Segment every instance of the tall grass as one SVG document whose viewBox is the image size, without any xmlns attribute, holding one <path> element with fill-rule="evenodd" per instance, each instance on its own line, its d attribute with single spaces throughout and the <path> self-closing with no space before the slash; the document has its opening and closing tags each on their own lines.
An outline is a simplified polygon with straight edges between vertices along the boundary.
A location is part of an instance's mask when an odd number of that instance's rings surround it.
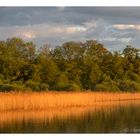
<svg viewBox="0 0 140 140">
<path fill-rule="evenodd" d="M 104 93 L 102 92 L 98 93 L 94 92 L 45 92 L 47 93 L 43 92 L 39 93 L 35 92 L 21 93 L 23 92 L 12 92 L 8 93 L 0 93 L 0 111 L 17 110 L 43 110 L 51 108 L 57 108 L 72 107 L 76 107 L 93 106 L 102 104 L 102 103 L 119 101 L 128 100 L 140 100 L 140 94 L 138 93 Z"/>
</svg>

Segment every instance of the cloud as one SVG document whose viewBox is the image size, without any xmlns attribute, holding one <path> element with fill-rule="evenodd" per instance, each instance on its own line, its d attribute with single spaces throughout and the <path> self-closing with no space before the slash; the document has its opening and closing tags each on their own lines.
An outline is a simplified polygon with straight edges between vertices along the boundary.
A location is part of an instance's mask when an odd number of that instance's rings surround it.
<svg viewBox="0 0 140 140">
<path fill-rule="evenodd" d="M 43 38 L 49 41 L 48 38 L 57 38 L 61 40 L 61 38 L 72 38 L 70 37 L 77 34 L 81 34 L 81 33 L 86 31 L 86 27 L 85 26 L 71 25 L 61 25 L 54 23 L 56 24 L 38 24 L 34 25 L 18 26 L 4 26 L 6 27 L 0 26 L 0 33 L 1 31 L 0 38 L 3 39 L 4 39 L 12 37 L 20 37 L 24 39 L 25 40 L 38 40 L 38 38 Z M 43 41 L 42 43 L 44 43 Z"/>
<path fill-rule="evenodd" d="M 140 25 L 128 24 L 116 24 L 114 25 L 113 26 L 113 27 L 120 30 L 124 30 L 131 29 L 140 30 Z"/>
<path fill-rule="evenodd" d="M 11 37 L 20 37 L 26 40 L 33 40 L 39 47 L 45 43 L 49 43 L 53 45 L 53 46 L 58 45 L 64 42 L 73 40 L 74 41 L 83 41 L 93 39 L 99 40 L 102 44 L 103 42 L 107 48 L 111 49 L 115 49 L 117 50 L 123 48 L 128 44 L 133 44 L 137 47 L 139 47 L 140 42 L 139 38 L 140 34 L 140 8 L 138 7 L 0 7 L 0 18 L 1 16 L 0 24 L 0 40 L 4 40 Z"/>
<path fill-rule="evenodd" d="M 38 24 L 49 23 L 59 23 L 76 24 L 78 25 L 92 20 L 96 20 L 100 18 L 109 22 L 113 24 L 127 24 L 132 24 L 133 22 L 138 23 L 140 23 L 139 18 L 140 20 L 140 8 L 138 7 L 0 7 L 0 15 L 1 19 L 0 22 L 0 26 L 19 25 L 17 26 Z"/>
<path fill-rule="evenodd" d="M 63 6 L 60 7 L 58 7 L 58 10 L 63 11 L 67 8 Z"/>
<path fill-rule="evenodd" d="M 22 32 L 22 36 L 27 39 L 32 39 L 36 38 L 35 34 L 31 32 L 25 31 L 26 32 Z"/>
</svg>

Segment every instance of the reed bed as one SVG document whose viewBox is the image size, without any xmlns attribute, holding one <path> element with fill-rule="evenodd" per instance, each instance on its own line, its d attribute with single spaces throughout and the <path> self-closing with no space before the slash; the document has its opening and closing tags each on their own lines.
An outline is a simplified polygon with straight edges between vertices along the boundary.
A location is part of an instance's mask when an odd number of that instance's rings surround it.
<svg viewBox="0 0 140 140">
<path fill-rule="evenodd" d="M 52 108 L 62 108 L 75 107 L 94 106 L 99 106 L 104 103 L 105 105 L 105 102 L 125 101 L 132 100 L 140 100 L 140 94 L 138 93 L 109 93 L 97 92 L 99 93 L 93 92 L 39 92 L 41 93 L 33 92 L 27 92 L 29 93 L 23 92 L 11 92 L 7 93 L 0 93 L 0 111 L 21 110 L 44 110 Z"/>
</svg>

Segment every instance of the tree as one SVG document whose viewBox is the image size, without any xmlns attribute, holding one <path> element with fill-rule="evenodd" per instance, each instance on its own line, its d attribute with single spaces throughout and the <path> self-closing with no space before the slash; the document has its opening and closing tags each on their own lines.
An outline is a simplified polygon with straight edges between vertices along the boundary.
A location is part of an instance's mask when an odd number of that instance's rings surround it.
<svg viewBox="0 0 140 140">
<path fill-rule="evenodd" d="M 91 74 L 90 72 L 89 78 L 90 82 L 89 80 L 90 88 L 93 89 L 94 89 L 96 85 L 96 84 L 100 83 L 101 79 L 101 71 L 98 65 L 95 63 L 96 64 L 92 65 Z"/>
<path fill-rule="evenodd" d="M 41 48 L 41 50 L 36 60 L 38 62 L 36 62 L 38 66 L 40 78 L 42 83 L 54 84 L 56 81 L 57 77 L 59 73 L 59 70 L 56 64 L 52 58 L 51 54 L 50 53 L 50 49 L 48 47 L 44 46 L 45 47 Z"/>
<path fill-rule="evenodd" d="M 70 41 L 63 44 L 54 48 L 53 48 L 48 44 L 43 45 L 40 49 L 36 50 L 36 45 L 32 42 L 26 42 L 19 38 L 11 38 L 4 41 L 0 41 L 0 88 L 4 89 L 13 90 L 34 90 L 38 91 L 45 90 L 62 90 L 73 91 L 82 89 L 86 90 L 111 91 L 139 91 L 140 81 L 140 63 L 139 50 L 131 46 L 127 46 L 122 52 L 111 52 L 104 47 L 104 45 L 95 40 L 91 40 L 84 42 L 78 42 Z"/>
<path fill-rule="evenodd" d="M 134 59 L 139 57 L 139 52 L 140 50 L 135 48 L 130 45 L 127 45 L 125 49 L 124 48 L 122 55 L 123 53 L 124 57 L 128 59 L 128 61 L 132 61 Z"/>
</svg>

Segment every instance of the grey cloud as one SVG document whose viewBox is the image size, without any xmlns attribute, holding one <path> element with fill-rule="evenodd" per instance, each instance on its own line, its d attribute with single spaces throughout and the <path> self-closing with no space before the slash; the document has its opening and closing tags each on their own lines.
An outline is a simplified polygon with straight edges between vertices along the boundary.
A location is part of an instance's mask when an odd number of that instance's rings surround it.
<svg viewBox="0 0 140 140">
<path fill-rule="evenodd" d="M 49 43 L 54 46 L 70 40 L 77 41 L 83 41 L 91 39 L 96 39 L 105 44 L 105 46 L 111 50 L 119 50 L 129 44 L 136 45 L 134 46 L 139 47 L 140 39 L 139 41 L 140 32 L 139 28 L 140 22 L 140 7 L 0 7 L 0 40 L 2 40 L 13 36 L 17 36 L 21 37 L 26 40 L 33 40 L 39 47 L 45 43 Z M 114 25 L 120 25 L 118 24 L 129 25 L 136 25 L 137 28 L 134 29 L 126 28 L 124 30 L 120 30 L 114 27 Z"/>
<path fill-rule="evenodd" d="M 140 9 L 139 7 L 133 8 L 135 7 L 125 7 L 127 8 L 121 7 L 123 8 L 117 7 L 67 7 L 62 10 L 61 11 L 59 7 L 1 7 L 0 10 L 0 16 L 1 20 L 0 21 L 0 25 L 23 25 L 32 24 L 51 23 L 55 22 L 59 23 L 76 24 L 81 24 L 84 22 L 89 21 L 93 19 L 96 20 L 99 18 L 101 18 L 108 21 L 108 22 L 115 23 L 130 23 L 134 22 L 136 23 L 140 23 L 140 21 L 138 20 L 140 17 Z"/>
</svg>

